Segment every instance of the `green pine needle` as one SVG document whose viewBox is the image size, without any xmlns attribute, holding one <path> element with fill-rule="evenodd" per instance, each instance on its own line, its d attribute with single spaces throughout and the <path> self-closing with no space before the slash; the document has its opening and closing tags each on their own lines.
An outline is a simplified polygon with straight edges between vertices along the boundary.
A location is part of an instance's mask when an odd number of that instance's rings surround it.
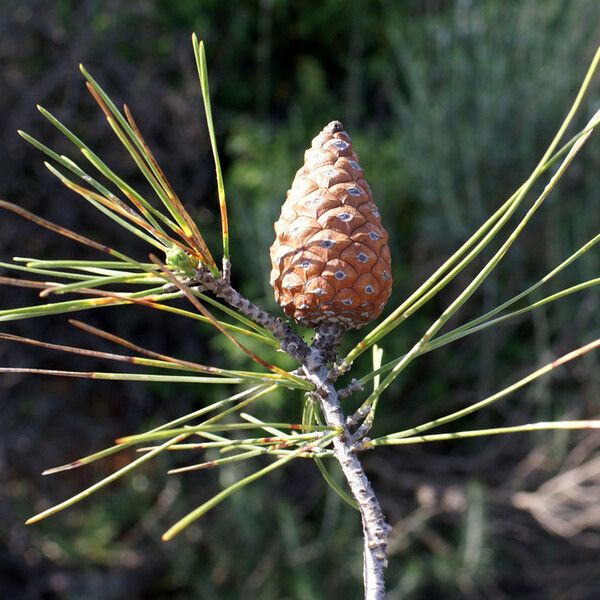
<svg viewBox="0 0 600 600">
<path fill-rule="evenodd" d="M 204 45 L 202 41 L 198 42 L 195 32 L 192 36 L 192 43 L 198 74 L 209 136 L 214 160 L 221 219 L 222 232 L 223 260 L 229 262 L 230 258 L 229 243 L 229 235 L 226 197 L 223 178 L 217 146 L 211 107 L 209 83 Z"/>
</svg>

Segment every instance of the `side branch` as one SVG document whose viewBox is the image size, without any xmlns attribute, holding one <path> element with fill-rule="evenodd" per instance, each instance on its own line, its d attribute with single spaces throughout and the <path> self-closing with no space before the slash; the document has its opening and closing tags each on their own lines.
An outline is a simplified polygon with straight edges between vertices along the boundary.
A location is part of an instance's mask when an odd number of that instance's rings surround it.
<svg viewBox="0 0 600 600">
<path fill-rule="evenodd" d="M 300 363 L 304 363 L 310 355 L 310 350 L 307 344 L 293 330 L 290 326 L 257 306 L 234 289 L 226 277 L 216 278 L 206 269 L 198 269 L 193 277 L 186 279 L 185 283 L 190 287 L 196 287 L 205 291 L 209 291 L 248 318 L 269 330 L 280 343 L 282 350 Z"/>
</svg>

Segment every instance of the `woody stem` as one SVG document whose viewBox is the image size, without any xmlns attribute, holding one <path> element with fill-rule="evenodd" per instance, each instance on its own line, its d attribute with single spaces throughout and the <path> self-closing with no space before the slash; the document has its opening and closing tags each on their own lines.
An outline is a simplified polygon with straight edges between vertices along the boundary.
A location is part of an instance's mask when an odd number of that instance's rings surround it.
<svg viewBox="0 0 600 600">
<path fill-rule="evenodd" d="M 329 373 L 318 347 L 313 344 L 310 357 L 303 366 L 304 374 L 315 386 L 314 396 L 319 400 L 327 425 L 341 428 L 343 433 L 333 440 L 334 452 L 348 483 L 353 496 L 357 503 L 361 514 L 364 539 L 363 573 L 365 596 L 365 600 L 384 600 L 385 592 L 384 571 L 387 565 L 387 539 L 390 528 L 386 521 L 378 501 L 357 455 L 352 449 L 352 440 L 346 425 L 346 419 L 341 409 L 338 395 L 328 375 Z"/>
<path fill-rule="evenodd" d="M 248 318 L 269 330 L 280 343 L 281 349 L 300 363 L 304 362 L 309 355 L 310 350 L 306 343 L 300 338 L 290 326 L 259 307 L 246 298 L 233 287 L 227 278 L 223 277 L 219 278 L 214 277 L 208 270 L 201 268 L 196 270 L 194 276 L 183 281 L 190 287 L 198 287 L 204 291 L 209 291 Z M 172 288 L 169 286 L 164 286 L 167 290 Z"/>
<path fill-rule="evenodd" d="M 194 275 L 185 282 L 188 286 L 210 291 L 246 316 L 270 331 L 281 344 L 281 349 L 301 364 L 306 379 L 314 385 L 313 397 L 319 402 L 327 424 L 343 432 L 333 440 L 334 452 L 361 514 L 363 529 L 363 572 L 365 600 L 385 600 L 384 572 L 387 565 L 387 540 L 390 528 L 386 521 L 376 496 L 354 449 L 356 441 L 348 430 L 347 420 L 340 406 L 340 397 L 333 384 L 340 371 L 335 368 L 329 370 L 327 365 L 333 362 L 344 329 L 338 325 L 320 325 L 317 329 L 310 348 L 291 327 L 255 305 L 233 288 L 226 277 L 216 278 L 205 269 L 198 269 Z"/>
</svg>

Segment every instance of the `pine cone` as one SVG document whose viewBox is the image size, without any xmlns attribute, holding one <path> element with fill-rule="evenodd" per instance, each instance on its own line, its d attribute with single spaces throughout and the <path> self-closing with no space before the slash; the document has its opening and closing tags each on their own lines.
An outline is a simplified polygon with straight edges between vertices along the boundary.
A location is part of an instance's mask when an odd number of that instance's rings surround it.
<svg viewBox="0 0 600 600">
<path fill-rule="evenodd" d="M 381 223 L 380 214 L 372 199 L 371 192 L 352 146 L 350 138 L 339 121 L 332 121 L 313 140 L 311 146 L 305 153 L 304 165 L 298 170 L 282 207 L 281 216 L 275 224 L 276 239 L 270 249 L 272 268 L 270 280 L 275 292 L 275 299 L 283 308 L 285 313 L 304 325 L 313 326 L 322 323 L 337 323 L 349 328 L 361 327 L 378 316 L 388 300 L 391 290 L 391 257 L 387 242 L 388 236 Z"/>
</svg>

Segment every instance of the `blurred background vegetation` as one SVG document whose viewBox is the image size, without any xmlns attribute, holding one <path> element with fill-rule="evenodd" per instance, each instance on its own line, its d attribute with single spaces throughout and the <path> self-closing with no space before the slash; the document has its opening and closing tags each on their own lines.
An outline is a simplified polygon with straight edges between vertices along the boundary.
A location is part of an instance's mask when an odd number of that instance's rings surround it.
<svg viewBox="0 0 600 600">
<path fill-rule="evenodd" d="M 34 109 L 37 102 L 51 109 L 128 180 L 144 186 L 86 92 L 76 65 L 81 60 L 115 99 L 128 103 L 163 168 L 218 253 L 219 229 L 213 171 L 190 43 L 192 30 L 206 41 L 215 117 L 230 202 L 234 283 L 257 303 L 276 310 L 268 282 L 268 252 L 279 207 L 311 137 L 329 120 L 340 118 L 351 134 L 390 235 L 396 285 L 390 308 L 420 283 L 528 175 L 561 122 L 600 38 L 600 5 L 596 0 L 458 1 L 327 0 L 313 1 L 129 0 L 0 0 L 0 195 L 63 225 L 143 258 L 145 250 L 63 188 L 44 170 L 40 156 L 14 133 L 18 127 L 64 151 L 65 143 Z M 21 523 L 34 512 L 68 496 L 132 458 L 119 455 L 85 469 L 42 479 L 40 471 L 109 445 L 116 438 L 182 414 L 223 392 L 197 388 L 14 376 L 0 378 L 0 597 L 14 599 L 71 599 L 172 598 L 296 600 L 361 596 L 361 548 L 358 516 L 327 489 L 314 465 L 300 461 L 234 496 L 171 544 L 159 542 L 165 527 L 244 471 L 241 467 L 168 478 L 163 473 L 181 457 L 162 458 L 133 476 L 59 516 L 27 529 Z M 388 580 L 389 598 L 593 599 L 600 588 L 600 521 L 572 500 L 541 497 L 541 483 L 590 463 L 600 447 L 598 434 L 543 432 L 535 434 L 380 450 L 365 456 L 366 466 L 393 529 Z M 460 407 L 506 385 L 548 360 L 597 337 L 600 326 L 598 294 L 592 289 L 520 320 L 424 356 L 387 392 L 379 410 L 378 433 L 391 432 Z M 536 280 L 599 231 L 600 143 L 593 137 L 548 203 L 479 294 L 460 312 L 461 320 L 477 316 Z M 474 428 L 558 418 L 590 418 L 600 413 L 599 358 L 589 355 L 465 423 Z M 240 365 L 246 362 L 203 327 L 134 307 L 82 315 L 82 319 L 152 348 L 206 363 Z M 0 216 L 0 256 L 64 257 L 81 249 L 8 215 Z M 388 358 L 401 354 L 468 281 L 470 269 L 384 343 Z M 111 349 L 68 326 L 65 316 L 4 325 L 1 330 L 61 343 Z M 102 362 L 1 344 L 1 365 L 107 370 Z M 598 276 L 600 261 L 595 251 L 571 266 L 546 292 Z M 299 397 L 276 395 L 259 408 L 260 414 L 299 419 Z M 531 492 L 551 510 L 546 520 L 514 505 L 515 493 Z M 2 308 L 36 301 L 31 292 L 6 287 L 0 291 Z M 600 90 L 595 84 L 575 125 L 581 126 L 600 105 Z M 367 368 L 367 356 L 356 367 Z"/>
</svg>

